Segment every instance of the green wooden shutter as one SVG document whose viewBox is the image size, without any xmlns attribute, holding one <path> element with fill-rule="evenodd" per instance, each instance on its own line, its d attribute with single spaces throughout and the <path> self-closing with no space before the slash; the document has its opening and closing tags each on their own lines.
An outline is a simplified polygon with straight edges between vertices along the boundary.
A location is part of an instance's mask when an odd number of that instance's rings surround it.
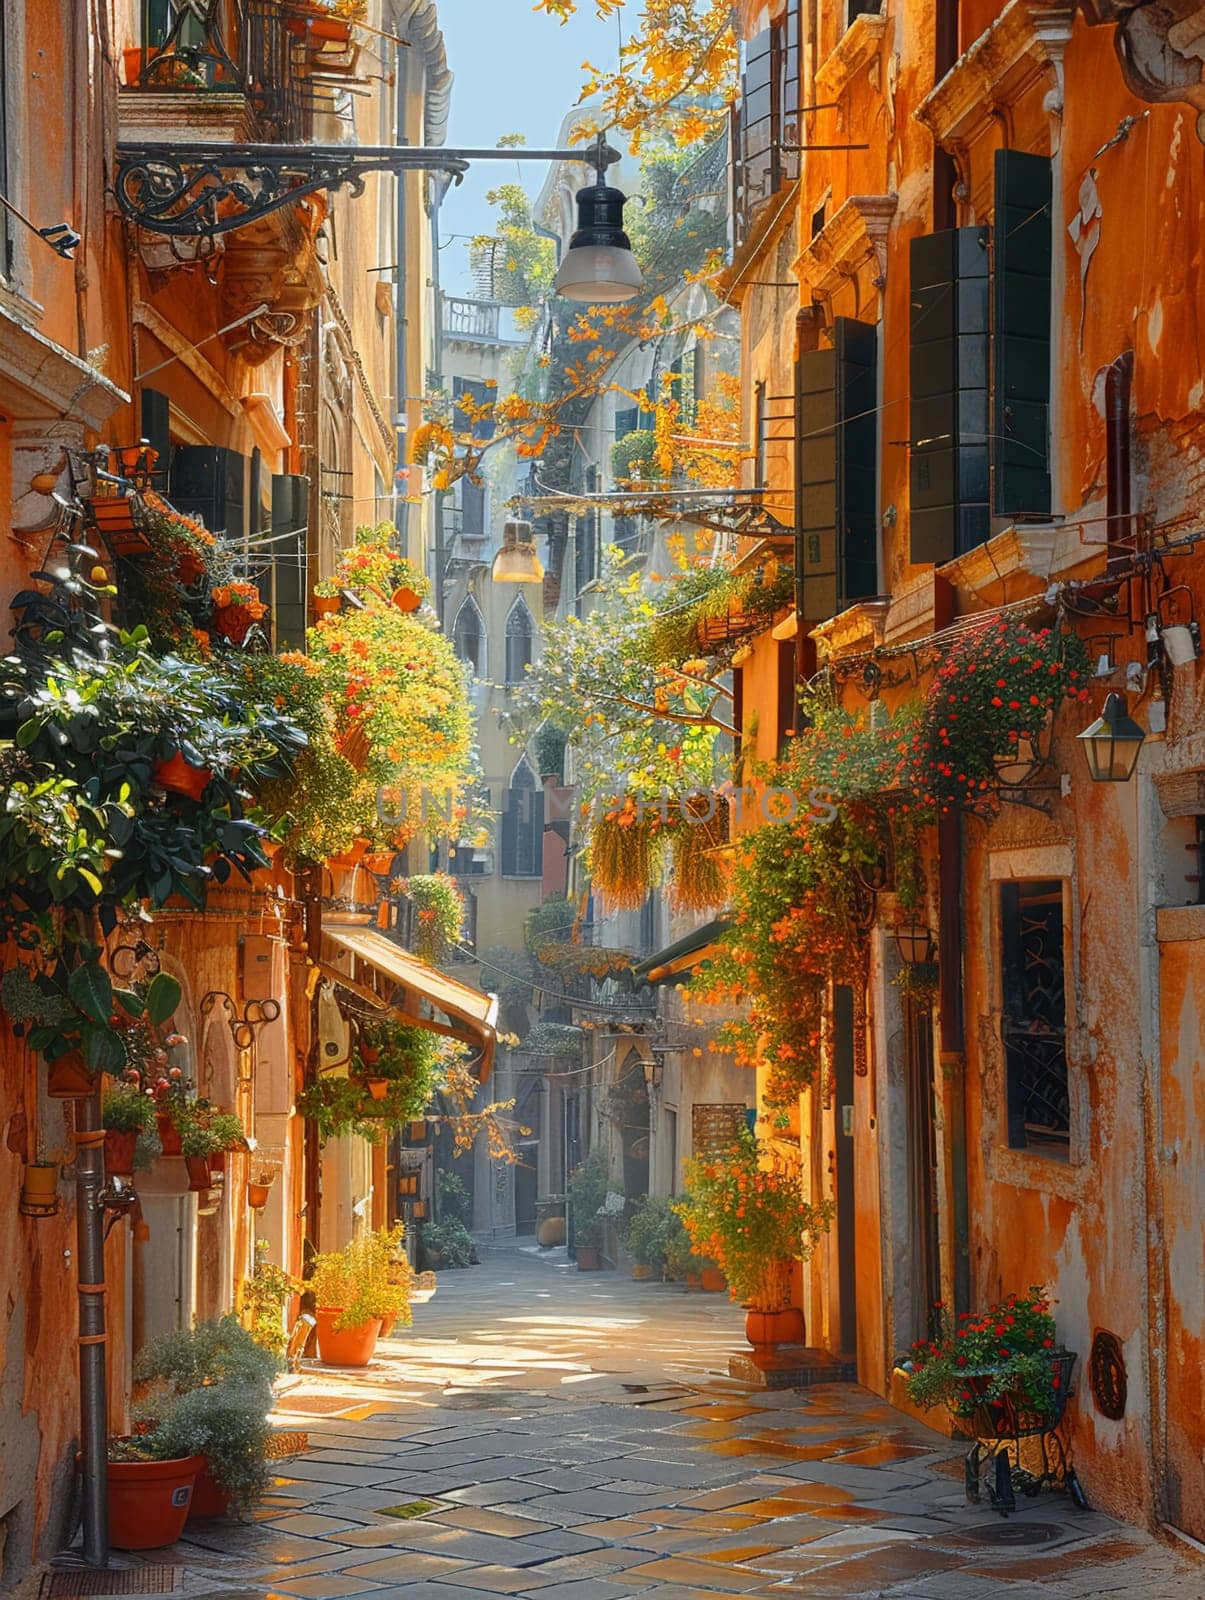
<svg viewBox="0 0 1205 1600">
<path fill-rule="evenodd" d="M 990 533 L 988 451 L 989 266 L 986 229 L 970 227 L 922 236 L 911 241 L 910 344 L 910 526 L 912 562 L 943 563 L 984 542 Z"/>
<path fill-rule="evenodd" d="M 1051 506 L 1049 451 L 1050 367 L 1051 359 L 1052 167 L 1050 158 L 1002 148 L 995 154 L 995 195 L 993 313 L 993 372 L 992 507 L 995 514 L 1009 516 L 1049 516 Z"/>
<path fill-rule="evenodd" d="M 796 406 L 801 492 L 799 507 L 803 547 L 802 594 L 805 619 L 815 622 L 827 619 L 852 601 L 877 592 L 876 467 L 877 434 L 876 399 L 876 328 L 850 319 L 839 318 L 834 321 L 832 348 L 803 353 L 796 367 Z"/>
</svg>

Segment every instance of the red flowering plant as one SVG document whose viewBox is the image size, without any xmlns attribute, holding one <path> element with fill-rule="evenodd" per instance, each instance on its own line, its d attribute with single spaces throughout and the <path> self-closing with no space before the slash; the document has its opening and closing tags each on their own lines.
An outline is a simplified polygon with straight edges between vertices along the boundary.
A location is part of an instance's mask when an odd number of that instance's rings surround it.
<svg viewBox="0 0 1205 1600">
<path fill-rule="evenodd" d="M 713 1259 L 725 1273 L 732 1297 L 770 1310 L 782 1304 L 784 1268 L 790 1261 L 807 1259 L 832 1222 L 834 1203 L 826 1198 L 811 1204 L 804 1196 L 802 1174 L 775 1164 L 751 1132 L 743 1130 L 736 1145 L 727 1154 L 698 1156 L 687 1163 L 686 1178 L 687 1195 L 670 1208 L 682 1219 L 696 1256 Z"/>
<path fill-rule="evenodd" d="M 1053 712 L 1064 698 L 1087 699 L 1089 666 L 1086 648 L 1076 634 L 1047 627 L 1034 630 L 1018 618 L 992 617 L 969 629 L 952 644 L 935 671 L 913 741 L 909 784 L 922 802 L 946 810 L 955 804 L 971 809 L 990 804 L 999 783 L 998 761 L 1029 758 L 1035 766 L 1040 758 L 1035 748 Z"/>
<path fill-rule="evenodd" d="M 944 1403 L 956 1418 L 988 1424 L 986 1432 L 1026 1432 L 1025 1426 L 1012 1426 L 1016 1421 L 1058 1419 L 1066 1399 L 1067 1353 L 1058 1341 L 1050 1298 L 1040 1286 L 1032 1286 L 1027 1295 L 1012 1294 L 981 1312 L 964 1312 L 953 1322 L 939 1303 L 934 1309 L 943 1315 L 940 1337 L 913 1345 L 908 1390 L 911 1399 L 927 1408 Z"/>
</svg>

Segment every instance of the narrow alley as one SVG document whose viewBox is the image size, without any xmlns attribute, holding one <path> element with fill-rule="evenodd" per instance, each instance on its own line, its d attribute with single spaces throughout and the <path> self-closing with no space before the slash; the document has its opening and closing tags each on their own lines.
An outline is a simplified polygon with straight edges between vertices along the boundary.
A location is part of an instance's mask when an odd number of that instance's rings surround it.
<svg viewBox="0 0 1205 1600">
<path fill-rule="evenodd" d="M 737 1595 L 798 1595 L 830 1600 L 889 1595 L 914 1600 L 1069 1600 L 1124 1593 L 1132 1600 L 1200 1600 L 1205 1584 L 1198 1562 L 1094 1511 L 1078 1512 L 1064 1496 L 1041 1496 L 1007 1520 L 964 1501 L 961 1448 L 854 1385 L 824 1386 L 805 1393 L 755 1391 L 727 1377 L 728 1355 L 741 1345 L 741 1312 L 724 1298 L 606 1273 L 582 1275 L 554 1257 L 507 1249 L 473 1270 L 441 1274 L 434 1300 L 415 1307 L 413 1329 L 381 1346 L 372 1365 L 357 1374 L 313 1366 L 283 1383 L 275 1423 L 298 1453 L 287 1458 L 254 1522 L 193 1522 L 180 1545 L 148 1555 L 138 1589 L 226 1600 L 269 1594 L 304 1600 L 479 1600 L 495 1594 L 554 1600 L 718 1600 Z"/>
</svg>

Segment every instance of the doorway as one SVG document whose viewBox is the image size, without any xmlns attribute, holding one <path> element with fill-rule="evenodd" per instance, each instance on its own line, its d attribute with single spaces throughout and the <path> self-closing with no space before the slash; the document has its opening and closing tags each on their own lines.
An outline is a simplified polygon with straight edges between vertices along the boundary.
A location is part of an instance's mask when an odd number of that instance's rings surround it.
<svg viewBox="0 0 1205 1600">
<path fill-rule="evenodd" d="M 530 1236 L 536 1232 L 537 1213 L 536 1208 L 538 1184 L 538 1141 L 526 1140 L 519 1143 L 514 1174 L 515 1231 L 518 1236 Z"/>
<path fill-rule="evenodd" d="M 833 1012 L 834 1034 L 833 1066 L 835 1086 L 833 1164 L 836 1218 L 839 1319 L 839 1353 L 852 1360 L 857 1353 L 856 1284 L 855 1149 L 854 1130 L 855 1007 L 853 989 L 846 985 L 835 986 Z"/>
<path fill-rule="evenodd" d="M 935 1303 L 941 1299 L 941 1280 L 934 1084 L 933 1016 L 930 1009 L 906 998 L 904 1004 L 905 1050 L 905 1094 L 907 1154 L 907 1208 L 909 1249 L 910 1343 L 934 1335 Z"/>
</svg>

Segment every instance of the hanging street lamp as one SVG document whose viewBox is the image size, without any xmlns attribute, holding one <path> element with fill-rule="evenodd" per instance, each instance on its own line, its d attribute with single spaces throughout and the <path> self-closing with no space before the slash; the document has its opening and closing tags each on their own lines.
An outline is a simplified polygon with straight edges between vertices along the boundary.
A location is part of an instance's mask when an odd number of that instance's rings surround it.
<svg viewBox="0 0 1205 1600">
<path fill-rule="evenodd" d="M 902 963 L 912 966 L 928 964 L 933 958 L 934 942 L 931 932 L 927 926 L 917 921 L 899 925 L 895 930 L 894 936 Z"/>
<path fill-rule="evenodd" d="M 599 164 L 597 183 L 579 191 L 576 197 L 578 223 L 555 277 L 553 287 L 557 294 L 574 301 L 589 304 L 621 303 L 635 298 L 643 286 L 643 277 L 623 225 L 624 194 L 604 183 L 605 166 Z M 602 163 L 601 150 L 596 158 Z"/>
<path fill-rule="evenodd" d="M 544 569 L 536 553 L 530 522 L 509 521 L 504 525 L 502 546 L 494 557 L 492 568 L 492 581 L 496 583 L 515 583 L 522 584 L 543 582 Z"/>
<path fill-rule="evenodd" d="M 1083 746 L 1092 780 L 1099 782 L 1125 782 L 1132 776 L 1145 735 L 1144 731 L 1128 714 L 1124 697 L 1115 691 L 1107 696 L 1100 717 L 1077 736 Z"/>
</svg>

